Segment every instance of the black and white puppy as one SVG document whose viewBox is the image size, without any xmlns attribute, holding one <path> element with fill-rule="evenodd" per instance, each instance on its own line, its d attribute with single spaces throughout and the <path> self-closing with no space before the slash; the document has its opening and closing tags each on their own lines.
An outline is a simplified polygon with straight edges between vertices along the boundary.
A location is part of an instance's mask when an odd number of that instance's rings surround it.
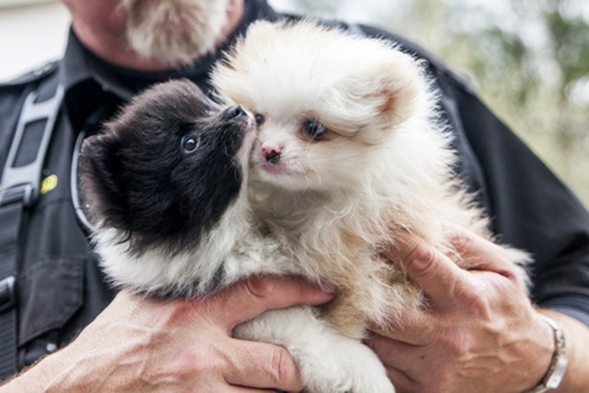
<svg viewBox="0 0 589 393">
<path fill-rule="evenodd" d="M 235 249 L 235 239 L 249 228 L 249 210 L 246 201 L 240 197 L 246 185 L 249 153 L 255 138 L 253 119 L 236 105 L 222 110 L 202 93 L 198 87 L 186 79 L 157 85 L 136 97 L 114 120 L 106 124 L 100 133 L 85 140 L 80 159 L 81 187 L 90 220 L 96 228 L 93 238 L 104 269 L 115 285 L 156 296 L 191 296 L 205 294 L 234 280 L 226 274 L 232 262 L 229 256 Z"/>
</svg>

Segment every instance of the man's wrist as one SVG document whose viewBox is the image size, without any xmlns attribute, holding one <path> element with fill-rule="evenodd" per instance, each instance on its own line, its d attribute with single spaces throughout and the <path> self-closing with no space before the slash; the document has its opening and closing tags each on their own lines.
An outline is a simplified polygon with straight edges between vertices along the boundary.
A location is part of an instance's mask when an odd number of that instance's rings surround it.
<svg viewBox="0 0 589 393">
<path fill-rule="evenodd" d="M 566 369 L 567 363 L 565 339 L 564 333 L 556 321 L 540 313 L 540 317 L 552 328 L 554 337 L 554 350 L 549 368 L 542 378 L 539 384 L 531 389 L 525 391 L 524 393 L 542 393 L 558 387 L 564 376 Z"/>
</svg>

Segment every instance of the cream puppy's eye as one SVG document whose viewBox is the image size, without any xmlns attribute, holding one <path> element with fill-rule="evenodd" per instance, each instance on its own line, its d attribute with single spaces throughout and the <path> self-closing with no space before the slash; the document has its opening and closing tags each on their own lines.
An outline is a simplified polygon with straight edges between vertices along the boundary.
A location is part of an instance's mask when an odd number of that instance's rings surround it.
<svg viewBox="0 0 589 393">
<path fill-rule="evenodd" d="M 182 148 L 185 153 L 191 153 L 195 151 L 198 147 L 199 145 L 199 141 L 197 138 L 190 136 L 186 136 L 182 138 Z"/>
<path fill-rule="evenodd" d="M 265 121 L 265 117 L 263 115 L 259 114 L 255 114 L 254 118 L 255 118 L 256 123 L 258 126 L 263 124 Z"/>
<path fill-rule="evenodd" d="M 313 138 L 323 136 L 327 131 L 327 129 L 323 126 L 315 121 L 311 120 L 307 120 L 306 122 L 305 120 L 303 127 L 308 136 L 313 137 Z"/>
</svg>

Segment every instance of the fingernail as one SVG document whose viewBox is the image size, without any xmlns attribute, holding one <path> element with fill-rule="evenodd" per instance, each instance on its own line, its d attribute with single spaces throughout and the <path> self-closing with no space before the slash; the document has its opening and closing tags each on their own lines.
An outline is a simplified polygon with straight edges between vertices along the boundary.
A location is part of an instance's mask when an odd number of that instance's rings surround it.
<svg viewBox="0 0 589 393">
<path fill-rule="evenodd" d="M 326 282 L 323 282 L 319 284 L 322 291 L 329 295 L 335 295 L 336 293 L 336 288 L 334 284 Z"/>
</svg>

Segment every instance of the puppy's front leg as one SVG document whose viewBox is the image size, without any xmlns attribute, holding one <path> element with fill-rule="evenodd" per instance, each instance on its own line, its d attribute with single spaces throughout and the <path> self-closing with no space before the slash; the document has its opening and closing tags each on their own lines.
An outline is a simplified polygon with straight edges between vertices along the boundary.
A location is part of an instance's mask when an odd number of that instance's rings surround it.
<svg viewBox="0 0 589 393">
<path fill-rule="evenodd" d="M 340 334 L 329 325 L 325 320 L 319 319 L 316 310 L 310 307 L 294 307 L 286 309 L 268 311 L 253 320 L 237 326 L 234 331 L 234 336 L 243 339 L 268 342 L 283 346 L 288 349 L 297 363 L 307 387 L 305 391 L 309 393 L 394 393 L 395 389 L 387 378 L 385 369 L 375 354 L 359 341 L 351 339 Z"/>
</svg>

